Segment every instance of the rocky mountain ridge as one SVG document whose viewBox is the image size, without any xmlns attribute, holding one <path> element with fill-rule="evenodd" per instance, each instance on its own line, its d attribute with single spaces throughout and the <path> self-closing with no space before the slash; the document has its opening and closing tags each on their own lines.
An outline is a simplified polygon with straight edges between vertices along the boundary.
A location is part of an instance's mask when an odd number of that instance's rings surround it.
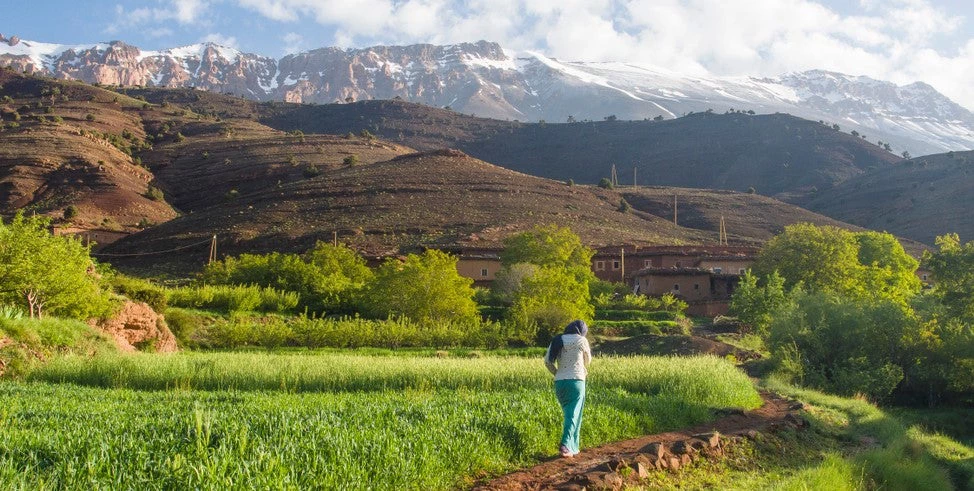
<svg viewBox="0 0 974 491">
<path fill-rule="evenodd" d="M 157 51 L 144 51 L 120 41 L 74 46 L 43 43 L 13 38 L 0 38 L 0 64 L 31 73 L 104 84 L 196 88 L 238 95 L 256 100 L 307 103 L 329 103 L 368 99 L 402 99 L 498 119 L 558 122 L 613 117 L 621 119 L 670 118 L 693 112 L 747 110 L 763 113 L 785 112 L 813 120 L 822 120 L 891 144 L 897 153 L 906 150 L 914 154 L 974 148 L 974 114 L 922 82 L 901 86 L 887 82 L 819 70 L 788 74 L 777 78 L 733 77 L 692 77 L 641 64 L 617 62 L 563 62 L 535 52 L 514 53 L 488 41 L 442 46 L 423 44 L 404 46 L 377 46 L 361 49 L 321 48 L 275 59 L 209 43 Z"/>
</svg>

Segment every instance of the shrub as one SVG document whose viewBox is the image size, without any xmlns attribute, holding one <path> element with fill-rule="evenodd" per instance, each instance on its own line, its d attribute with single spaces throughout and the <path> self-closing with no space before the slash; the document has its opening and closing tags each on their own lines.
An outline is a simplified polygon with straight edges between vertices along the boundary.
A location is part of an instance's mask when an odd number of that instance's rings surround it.
<svg viewBox="0 0 974 491">
<path fill-rule="evenodd" d="M 283 291 L 272 288 L 255 286 L 227 285 L 203 285 L 205 286 L 176 288 L 169 291 L 168 301 L 172 306 L 188 308 L 200 308 L 230 313 L 255 311 L 268 312 L 287 312 L 293 310 L 298 305 L 300 296 L 296 293 Z"/>
<path fill-rule="evenodd" d="M 78 208 L 74 205 L 69 205 L 64 209 L 63 214 L 63 218 L 66 220 L 71 220 L 77 217 L 79 213 Z"/>
<path fill-rule="evenodd" d="M 164 194 L 161 189 L 151 185 L 147 187 L 147 191 L 144 193 L 144 197 L 154 201 L 164 201 Z"/>
<path fill-rule="evenodd" d="M 312 178 L 317 176 L 321 174 L 320 169 L 314 164 L 309 164 L 303 169 L 302 173 L 305 178 Z"/>
<path fill-rule="evenodd" d="M 134 301 L 146 303 L 156 311 L 161 313 L 167 309 L 168 305 L 168 293 L 166 289 L 147 280 L 132 277 L 120 274 L 115 274 L 110 281 L 112 287 L 115 292 L 125 296 Z"/>
<path fill-rule="evenodd" d="M 613 189 L 613 185 L 611 181 L 607 178 L 602 178 L 598 183 L 598 187 L 605 189 Z"/>
<path fill-rule="evenodd" d="M 348 167 L 352 167 L 358 165 L 359 161 L 358 156 L 353 154 L 354 155 L 349 155 L 344 158 L 343 160 L 343 164 Z"/>
<path fill-rule="evenodd" d="M 478 318 L 477 305 L 473 300 L 474 292 L 471 279 L 460 276 L 457 270 L 457 258 L 441 251 L 430 249 L 419 255 L 410 253 L 402 263 L 397 259 L 389 259 L 378 268 L 363 300 L 366 310 L 374 317 L 404 316 L 417 321 L 426 320 L 468 322 Z"/>
<path fill-rule="evenodd" d="M 616 321 L 672 321 L 684 316 L 678 313 L 669 311 L 620 310 L 609 310 L 603 309 L 601 310 L 596 310 L 595 318 L 599 320 Z"/>
<path fill-rule="evenodd" d="M 86 114 L 85 119 L 87 121 L 91 122 L 95 121 L 95 117 L 94 115 L 89 113 L 90 114 Z"/>
</svg>

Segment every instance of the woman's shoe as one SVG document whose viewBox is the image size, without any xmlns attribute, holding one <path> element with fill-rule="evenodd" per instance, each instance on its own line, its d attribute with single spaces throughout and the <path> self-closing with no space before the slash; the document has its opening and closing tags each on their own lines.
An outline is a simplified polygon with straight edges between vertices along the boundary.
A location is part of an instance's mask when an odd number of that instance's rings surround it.
<svg viewBox="0 0 974 491">
<path fill-rule="evenodd" d="M 570 458 L 574 456 L 568 447 L 564 445 L 563 444 L 560 448 L 560 453 L 561 457 L 566 458 Z"/>
</svg>

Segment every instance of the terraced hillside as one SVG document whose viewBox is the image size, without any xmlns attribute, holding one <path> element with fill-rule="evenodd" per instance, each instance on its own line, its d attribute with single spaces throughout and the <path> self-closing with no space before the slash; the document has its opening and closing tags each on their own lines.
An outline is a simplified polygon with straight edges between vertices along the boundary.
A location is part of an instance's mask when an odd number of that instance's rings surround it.
<svg viewBox="0 0 974 491">
<path fill-rule="evenodd" d="M 141 253 L 165 250 L 202 241 L 215 233 L 220 237 L 220 250 L 228 254 L 274 250 L 303 251 L 319 240 L 331 240 L 336 231 L 342 241 L 377 255 L 427 245 L 498 246 L 504 237 L 538 224 L 555 223 L 571 227 L 591 245 L 627 243 L 648 244 L 697 243 L 713 241 L 716 234 L 677 226 L 650 213 L 620 211 L 620 194 L 590 186 L 569 186 L 562 182 L 529 176 L 488 164 L 457 151 L 448 150 L 406 155 L 372 165 L 337 169 L 315 177 L 258 190 L 153 228 L 115 244 L 108 252 L 115 254 Z M 184 259 L 198 264 L 201 259 L 180 255 L 172 261 Z"/>
<path fill-rule="evenodd" d="M 141 224 L 160 222 L 173 218 L 177 214 L 163 199 L 149 197 L 148 188 L 154 177 L 133 155 L 152 144 L 146 137 L 142 122 L 144 115 L 143 102 L 106 90 L 79 83 L 52 81 L 24 77 L 3 69 L 0 73 L 0 117 L 0 214 L 10 214 L 18 210 L 62 216 L 70 205 L 76 216 L 70 221 L 79 226 L 93 228 L 112 228 L 134 230 Z"/>
</svg>

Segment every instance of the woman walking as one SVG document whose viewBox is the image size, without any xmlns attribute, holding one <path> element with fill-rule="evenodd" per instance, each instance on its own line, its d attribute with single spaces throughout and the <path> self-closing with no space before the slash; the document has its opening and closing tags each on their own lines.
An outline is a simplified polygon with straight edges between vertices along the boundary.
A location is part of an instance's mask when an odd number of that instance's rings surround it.
<svg viewBox="0 0 974 491">
<path fill-rule="evenodd" d="M 579 453 L 580 449 L 579 439 L 585 394 L 585 381 L 587 374 L 587 367 L 591 360 L 591 350 L 586 337 L 588 327 L 583 320 L 575 320 L 566 327 L 563 334 L 556 336 L 549 345 L 545 358 L 545 364 L 554 377 L 555 392 L 564 414 L 563 432 L 561 438 L 560 453 L 562 457 L 571 457 Z"/>
</svg>

